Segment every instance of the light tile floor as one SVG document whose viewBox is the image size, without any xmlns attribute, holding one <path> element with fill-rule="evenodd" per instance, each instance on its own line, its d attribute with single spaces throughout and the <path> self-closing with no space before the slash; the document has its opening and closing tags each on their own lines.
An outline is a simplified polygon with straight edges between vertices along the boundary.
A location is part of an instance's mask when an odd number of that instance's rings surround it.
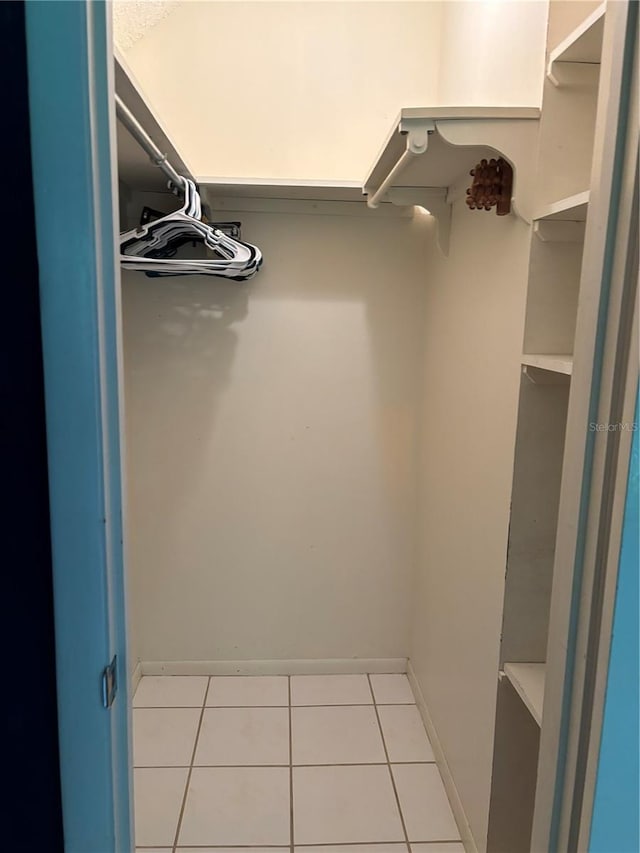
<svg viewBox="0 0 640 853">
<path fill-rule="evenodd" d="M 143 676 L 134 698 L 134 785 L 137 852 L 154 853 L 177 851 L 236 853 L 238 847 L 251 847 L 250 853 L 342 853 L 464 853 L 452 812 L 408 680 L 404 675 L 374 675 L 229 677 L 171 676 Z"/>
</svg>

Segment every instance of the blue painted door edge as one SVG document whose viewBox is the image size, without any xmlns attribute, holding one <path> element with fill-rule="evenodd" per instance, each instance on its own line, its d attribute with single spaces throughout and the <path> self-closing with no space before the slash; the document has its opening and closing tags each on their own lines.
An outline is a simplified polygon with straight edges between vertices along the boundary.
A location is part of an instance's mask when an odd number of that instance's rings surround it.
<svg viewBox="0 0 640 853">
<path fill-rule="evenodd" d="M 639 807 L 640 742 L 639 735 L 640 708 L 639 701 L 639 629 L 640 499 L 639 495 L 640 455 L 638 428 L 640 417 L 638 402 L 636 397 L 635 431 L 632 445 L 623 528 L 603 725 L 593 811 L 589 853 L 636 853 L 640 850 Z"/>
<path fill-rule="evenodd" d="M 65 849 L 69 853 L 125 853 L 132 849 L 127 670 L 118 395 L 119 361 L 118 357 L 119 271 L 115 263 L 116 223 L 112 174 L 113 163 L 112 52 L 107 6 L 103 1 L 39 2 L 28 0 L 26 10 L 30 110 L 42 322 L 52 534 L 61 776 Z M 102 669 L 118 654 L 120 691 L 111 709 L 103 708 L 101 692 Z"/>
</svg>

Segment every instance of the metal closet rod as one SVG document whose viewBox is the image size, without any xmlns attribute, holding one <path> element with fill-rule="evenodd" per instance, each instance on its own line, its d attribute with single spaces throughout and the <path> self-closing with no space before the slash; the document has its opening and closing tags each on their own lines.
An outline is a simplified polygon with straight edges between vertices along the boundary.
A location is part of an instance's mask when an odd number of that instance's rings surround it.
<svg viewBox="0 0 640 853">
<path fill-rule="evenodd" d="M 184 180 L 171 165 L 166 157 L 157 146 L 120 97 L 115 94 L 117 116 L 149 156 L 153 163 L 158 166 L 175 186 L 182 191 L 184 184 Z"/>
</svg>

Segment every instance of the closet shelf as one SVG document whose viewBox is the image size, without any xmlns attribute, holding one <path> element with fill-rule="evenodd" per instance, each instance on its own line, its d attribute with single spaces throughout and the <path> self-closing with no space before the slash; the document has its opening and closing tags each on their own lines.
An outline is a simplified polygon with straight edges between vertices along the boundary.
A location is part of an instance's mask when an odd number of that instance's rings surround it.
<svg viewBox="0 0 640 853">
<path fill-rule="evenodd" d="M 544 699 L 545 681 L 545 663 L 504 663 L 503 673 L 509 680 L 531 714 L 538 725 L 541 725 Z"/>
<path fill-rule="evenodd" d="M 547 205 L 539 210 L 533 218 L 537 221 L 578 221 L 582 222 L 586 220 L 590 194 L 589 190 L 564 198 Z"/>
<path fill-rule="evenodd" d="M 471 182 L 469 171 L 483 158 L 505 157 L 514 167 L 514 209 L 529 221 L 531 216 L 522 213 L 522 207 L 528 207 L 526 202 L 519 203 L 518 196 L 525 196 L 525 183 L 517 167 L 523 163 L 525 173 L 534 155 L 534 147 L 540 111 L 536 108 L 476 107 L 403 108 L 364 183 L 368 206 L 375 207 L 383 201 L 399 205 L 420 205 L 438 219 L 438 237 L 442 250 L 447 254 L 452 203 L 463 195 Z"/>
<path fill-rule="evenodd" d="M 537 211 L 534 217 L 534 232 L 538 238 L 546 242 L 582 242 L 584 238 L 587 214 L 590 195 L 589 191 L 585 191 L 554 202 Z"/>
<path fill-rule="evenodd" d="M 606 4 L 604 1 L 568 35 L 549 55 L 547 70 L 547 77 L 556 86 L 561 86 L 563 81 L 558 78 L 562 75 L 562 67 L 558 67 L 559 63 L 585 66 L 589 65 L 596 66 L 600 64 L 602 49 Z"/>
<path fill-rule="evenodd" d="M 248 178 L 204 176 L 198 176 L 197 181 L 200 187 L 212 197 L 289 200 L 302 201 L 350 201 L 363 202 L 362 184 L 357 181 L 333 181 L 268 178 Z"/>
<path fill-rule="evenodd" d="M 573 354 L 524 354 L 522 357 L 522 365 L 526 367 L 531 367 L 551 372 L 571 376 L 573 368 Z"/>
</svg>

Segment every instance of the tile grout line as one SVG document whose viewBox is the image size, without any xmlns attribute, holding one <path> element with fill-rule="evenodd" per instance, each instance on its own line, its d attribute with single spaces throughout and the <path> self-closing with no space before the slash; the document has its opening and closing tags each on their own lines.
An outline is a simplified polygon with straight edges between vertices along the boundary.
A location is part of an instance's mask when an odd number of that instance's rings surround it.
<svg viewBox="0 0 640 853">
<path fill-rule="evenodd" d="M 156 769 L 160 768 L 188 770 L 174 840 L 171 846 L 166 847 L 167 853 L 179 853 L 179 838 L 186 809 L 189 788 L 196 757 L 205 712 L 208 708 L 212 710 L 231 709 L 283 709 L 287 706 L 289 727 L 288 736 L 289 745 L 290 819 L 290 841 L 288 845 L 191 845 L 195 849 L 222 849 L 230 847 L 239 850 L 253 850 L 261 848 L 288 849 L 290 853 L 294 853 L 297 848 L 319 847 L 327 848 L 328 853 L 332 847 L 360 847 L 365 842 L 354 842 L 315 844 L 295 844 L 294 833 L 293 750 L 292 715 L 294 707 L 306 708 L 341 707 L 369 707 L 373 706 L 381 737 L 386 760 L 378 762 L 364 762 L 365 766 L 388 766 L 405 840 L 394 842 L 367 842 L 372 846 L 392 843 L 396 845 L 404 844 L 408 852 L 411 853 L 411 846 L 397 789 L 379 712 L 379 708 L 384 707 L 415 706 L 415 703 L 377 702 L 370 674 L 366 675 L 372 701 L 365 704 L 361 702 L 349 704 L 337 703 L 333 705 L 310 705 L 292 706 L 292 695 L 291 676 L 287 676 L 288 682 L 288 705 L 260 705 L 208 706 L 207 701 L 214 676 L 208 676 L 202 705 L 168 706 L 137 706 L 135 710 L 167 709 L 172 710 L 197 710 L 200 706 L 200 713 L 191 758 L 189 765 L 141 765 L 145 769 Z M 214 768 L 267 767 L 279 768 L 288 766 L 284 764 L 263 765 L 229 764 L 231 765 L 201 765 Z M 363 762 L 345 763 L 295 765 L 302 767 L 324 767 L 361 766 Z M 454 845 L 460 843 L 459 839 L 448 838 L 439 840 L 433 839 L 424 842 L 416 841 L 414 843 Z M 432 760 L 395 762 L 393 764 L 419 765 L 436 763 Z M 140 850 L 152 850 L 157 848 L 140 846 Z"/>
<path fill-rule="evenodd" d="M 212 677 L 209 675 L 204 695 L 202 706 L 191 758 L 191 760 L 187 775 L 184 793 L 178 819 L 174 840 L 172 847 L 172 853 L 176 853 L 176 850 L 185 810 L 189 787 L 195 759 L 196 752 L 205 711 L 207 707 L 207 700 L 208 694 L 211 684 Z"/>
<path fill-rule="evenodd" d="M 248 705 L 206 705 L 207 709 L 217 710 L 255 708 L 261 709 L 276 708 L 285 708 L 290 707 L 286 704 L 274 705 Z M 294 705 L 290 706 L 296 708 L 345 707 L 371 707 L 373 702 L 361 703 L 326 703 Z M 147 706 L 137 706 L 132 710 L 170 710 L 201 709 L 201 705 L 151 705 Z M 382 702 L 377 704 L 382 707 L 413 707 L 416 703 L 403 702 L 403 703 Z"/>
<path fill-rule="evenodd" d="M 192 765 L 198 769 L 258 769 L 262 768 L 273 769 L 287 768 L 291 764 L 287 762 L 279 764 L 204 764 Z M 354 762 L 312 763 L 296 764 L 292 766 L 295 768 L 325 767 L 386 766 L 387 761 L 360 761 Z M 185 764 L 181 765 L 135 765 L 135 769 L 153 770 L 158 769 L 189 769 L 190 765 Z M 436 761 L 393 761 L 392 766 L 407 765 L 411 766 L 418 765 L 427 765 L 436 764 Z M 322 845 L 310 845 L 314 846 L 324 846 Z"/>
<path fill-rule="evenodd" d="M 289 728 L 289 773 L 290 795 L 289 801 L 290 809 L 290 843 L 289 845 L 290 853 L 294 853 L 294 815 L 293 792 L 293 765 L 292 742 L 292 702 L 291 675 L 287 676 L 288 684 L 288 706 Z"/>
<path fill-rule="evenodd" d="M 264 849 L 283 850 L 288 849 L 287 845 L 212 845 L 191 845 L 187 847 L 178 848 L 176 852 L 195 850 L 260 850 Z M 329 850 L 332 848 L 374 846 L 405 846 L 405 842 L 387 842 L 371 841 L 367 842 L 335 842 L 320 844 L 305 843 L 296 845 L 296 849 L 313 848 L 325 848 Z M 440 846 L 445 845 L 462 844 L 461 840 L 438 840 L 430 839 L 425 841 L 414 841 L 413 844 L 430 845 L 436 844 Z M 138 846 L 135 850 L 161 850 L 172 851 L 172 847 L 160 847 Z"/>
<path fill-rule="evenodd" d="M 371 702 L 364 703 L 360 702 L 358 703 L 332 703 L 304 704 L 292 706 L 298 708 L 307 708 L 330 707 L 369 707 L 377 703 Z M 394 702 L 382 702 L 378 704 L 382 707 L 398 707 L 402 706 L 407 707 L 413 707 L 416 703 L 402 702 L 404 703 Z"/>
<path fill-rule="evenodd" d="M 374 709 L 379 728 L 385 754 L 388 770 L 398 809 L 407 850 L 407 853 L 411 853 L 411 849 L 406 826 L 395 781 L 393 774 L 389 755 L 377 705 L 370 674 L 366 674 L 373 701 Z"/>
</svg>

